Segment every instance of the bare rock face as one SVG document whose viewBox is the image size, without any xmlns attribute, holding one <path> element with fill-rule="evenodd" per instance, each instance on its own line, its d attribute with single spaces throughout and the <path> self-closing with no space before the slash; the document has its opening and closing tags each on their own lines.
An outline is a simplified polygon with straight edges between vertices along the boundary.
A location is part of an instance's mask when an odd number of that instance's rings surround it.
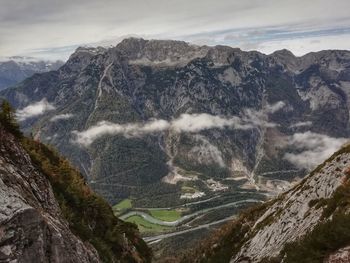
<svg viewBox="0 0 350 263">
<path fill-rule="evenodd" d="M 62 218 L 60 209 L 54 195 L 50 184 L 46 176 L 36 169 L 28 155 L 14 136 L 6 132 L 0 126 L 0 262 L 26 262 L 100 262 L 99 256 L 94 248 L 89 243 L 84 243 L 69 230 L 67 222 Z"/>
<path fill-rule="evenodd" d="M 209 48 L 205 46 L 202 47 L 194 45 L 191 45 L 185 42 L 180 41 L 164 40 L 152 40 L 148 41 L 143 39 L 131 38 L 122 41 L 115 49 L 118 50 L 129 59 L 131 64 L 144 65 L 172 66 L 181 65 L 186 65 L 190 61 L 196 58 L 200 58 L 205 56 Z"/>
<path fill-rule="evenodd" d="M 230 262 L 235 263 L 250 262 L 259 262 L 265 258 L 277 257 L 287 243 L 292 242 L 312 231 L 314 227 L 323 221 L 322 217 L 323 207 L 310 205 L 315 201 L 331 198 L 337 189 L 346 180 L 346 173 L 350 165 L 350 153 L 343 153 L 335 158 L 327 162 L 320 170 L 313 173 L 297 186 L 279 197 L 255 223 L 251 231 L 252 235 L 242 247 L 237 255 Z M 338 251 L 331 255 L 325 262 L 349 262 L 349 247 Z"/>
</svg>

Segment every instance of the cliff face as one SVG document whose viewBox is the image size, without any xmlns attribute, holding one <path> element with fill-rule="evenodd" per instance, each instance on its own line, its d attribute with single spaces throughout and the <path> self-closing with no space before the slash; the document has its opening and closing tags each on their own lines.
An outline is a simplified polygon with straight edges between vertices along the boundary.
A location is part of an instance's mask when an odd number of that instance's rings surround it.
<svg viewBox="0 0 350 263">
<path fill-rule="evenodd" d="M 115 247 L 116 251 L 123 250 L 121 256 L 107 257 L 101 254 L 102 249 L 97 247 L 97 251 L 88 241 L 82 233 L 67 216 L 66 212 L 62 211 L 62 200 L 57 202 L 57 193 L 67 197 L 65 190 L 59 191 L 52 188 L 48 174 L 44 174 L 42 168 L 38 162 L 34 163 L 27 151 L 23 148 L 21 139 L 15 137 L 3 129 L 0 123 L 0 262 L 103 262 L 143 262 L 147 261 L 142 253 L 141 254 L 133 244 L 143 242 L 135 235 L 134 240 L 128 241 L 128 235 L 123 233 L 126 229 L 121 221 L 113 229 L 109 229 L 110 234 L 116 239 L 124 240 L 119 247 Z M 79 217 L 84 221 L 88 221 L 85 216 L 92 212 L 83 209 Z M 71 204 L 67 202 L 65 210 L 74 204 L 73 200 Z M 77 187 L 74 185 L 65 185 L 67 189 Z M 91 205 L 90 210 L 96 210 L 100 209 Z M 87 198 L 92 197 L 85 188 Z M 66 176 L 57 173 L 55 177 Z M 80 228 L 84 227 L 83 223 L 79 223 Z M 96 226 L 90 225 L 91 230 Z M 50 164 L 45 163 L 46 167 Z"/>
<path fill-rule="evenodd" d="M 67 221 L 63 219 L 59 206 L 56 200 L 49 182 L 47 178 L 35 168 L 29 156 L 14 136 L 6 132 L 0 127 L 0 230 L 0 262 L 100 262 L 99 256 L 94 248 L 89 244 L 83 242 L 69 230 Z"/>
<path fill-rule="evenodd" d="M 330 160 L 321 168 L 309 176 L 299 185 L 288 192 L 280 196 L 255 223 L 251 230 L 252 236 L 242 247 L 239 252 L 230 262 L 244 262 L 248 258 L 254 262 L 258 262 L 262 259 L 278 256 L 286 244 L 297 240 L 306 235 L 314 229 L 314 227 L 331 218 L 334 213 L 324 216 L 324 210 L 328 207 L 321 205 L 321 200 L 326 200 L 332 198 L 335 194 L 337 189 L 348 179 L 346 174 L 350 166 L 350 152 L 339 154 L 334 160 Z M 349 211 L 339 211 L 345 213 Z"/>
<path fill-rule="evenodd" d="M 274 263 L 280 262 L 287 263 L 304 263 L 317 262 L 338 263 L 349 262 L 350 228 L 350 200 L 349 196 L 350 190 L 349 172 L 350 164 L 350 146 L 345 146 L 307 176 L 299 184 L 272 200 L 266 203 L 241 214 L 239 218 L 221 229 L 209 240 L 204 241 L 200 247 L 183 257 L 181 262 L 216 262 L 249 263 L 253 262 Z"/>
</svg>

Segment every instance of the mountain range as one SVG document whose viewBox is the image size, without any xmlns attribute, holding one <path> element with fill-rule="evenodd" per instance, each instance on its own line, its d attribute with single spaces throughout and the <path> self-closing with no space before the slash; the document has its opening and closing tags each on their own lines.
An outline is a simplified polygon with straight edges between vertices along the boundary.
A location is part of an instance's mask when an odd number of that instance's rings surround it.
<svg viewBox="0 0 350 263">
<path fill-rule="evenodd" d="M 0 58 L 0 90 L 4 89 L 8 87 L 13 86 L 36 73 L 41 73 L 53 70 L 56 70 L 65 63 L 62 61 L 49 61 L 41 60 L 29 57 L 13 56 L 11 57 L 4 57 Z"/>
<path fill-rule="evenodd" d="M 53 145 L 83 173 L 89 185 L 113 205 L 131 200 L 132 206 L 117 213 L 126 220 L 138 213 L 148 212 L 155 208 L 171 209 L 181 213 L 181 218 L 173 224 L 156 221 L 167 227 L 165 231 L 182 231 L 212 223 L 228 221 L 243 207 L 263 201 L 288 189 L 343 145 L 349 137 L 350 51 L 328 50 L 297 57 L 287 50 L 277 51 L 269 55 L 225 46 L 198 46 L 179 41 L 129 38 L 111 48 L 78 48 L 58 70 L 36 74 L 11 88 L 0 92 L 0 96 L 8 100 L 17 109 L 17 116 L 23 129 L 37 140 Z M 163 236 L 151 240 L 156 241 L 166 242 Z"/>
</svg>

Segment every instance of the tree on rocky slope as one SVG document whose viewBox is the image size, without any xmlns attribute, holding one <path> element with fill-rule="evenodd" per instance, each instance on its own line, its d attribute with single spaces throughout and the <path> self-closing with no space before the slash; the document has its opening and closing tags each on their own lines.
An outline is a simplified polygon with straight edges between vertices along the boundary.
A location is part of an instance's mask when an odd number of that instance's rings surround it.
<svg viewBox="0 0 350 263">
<path fill-rule="evenodd" d="M 1 103 L 0 120 L 0 122 L 4 127 L 6 129 L 18 137 L 22 135 L 18 124 L 16 120 L 15 111 L 9 103 L 5 100 Z"/>
</svg>

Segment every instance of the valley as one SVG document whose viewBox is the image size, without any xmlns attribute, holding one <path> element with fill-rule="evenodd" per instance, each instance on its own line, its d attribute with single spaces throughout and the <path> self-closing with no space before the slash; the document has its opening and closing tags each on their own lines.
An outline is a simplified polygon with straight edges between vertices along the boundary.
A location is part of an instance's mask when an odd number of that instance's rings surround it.
<svg viewBox="0 0 350 263">
<path fill-rule="evenodd" d="M 283 1 L 187 0 L 135 0 L 131 1 L 113 0 L 0 0 L 0 263 L 350 263 L 350 0 L 289 0 Z"/>
<path fill-rule="evenodd" d="M 91 188 L 107 200 L 116 216 L 123 220 L 137 224 L 143 237 L 150 242 L 157 257 L 161 258 L 171 252 L 174 245 L 180 250 L 197 242 L 207 234 L 211 233 L 249 207 L 271 199 L 294 186 L 311 170 L 344 144 L 350 136 L 349 119 L 350 106 L 346 91 L 349 84 L 350 52 L 338 50 L 321 51 L 297 57 L 284 49 L 267 55 L 254 51 L 246 51 L 226 46 L 197 46 L 182 41 L 164 40 L 146 40 L 138 38 L 127 38 L 111 48 L 77 48 L 64 65 L 57 70 L 35 75 L 12 88 L 0 91 L 0 97 L 5 98 L 17 109 L 21 127 L 26 134 L 44 143 L 54 146 L 80 170 Z"/>
<path fill-rule="evenodd" d="M 209 233 L 217 227 L 230 220 L 242 210 L 252 205 L 265 201 L 267 197 L 267 192 L 241 191 L 230 193 L 226 192 L 217 194 L 212 197 L 193 202 L 187 202 L 173 207 L 151 208 L 138 208 L 130 206 L 122 206 L 126 203 L 130 203 L 128 199 L 122 201 L 116 206 L 125 207 L 116 213 L 120 219 L 137 224 L 145 241 L 152 247 L 153 243 L 160 247 L 165 238 L 167 243 L 172 242 L 172 238 L 186 235 L 187 233 L 194 232 L 201 230 Z M 192 241 L 196 239 L 194 234 Z M 155 251 L 158 249 L 154 247 Z"/>
</svg>

